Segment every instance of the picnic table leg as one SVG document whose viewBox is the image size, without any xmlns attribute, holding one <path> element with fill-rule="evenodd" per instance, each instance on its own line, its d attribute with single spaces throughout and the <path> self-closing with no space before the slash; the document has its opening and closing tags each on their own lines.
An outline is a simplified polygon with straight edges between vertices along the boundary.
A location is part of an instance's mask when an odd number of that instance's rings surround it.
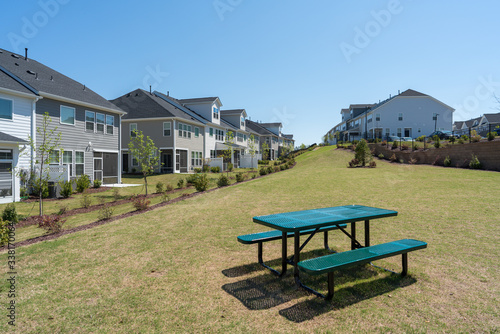
<svg viewBox="0 0 500 334">
<path fill-rule="evenodd" d="M 408 253 L 403 253 L 402 256 L 402 274 L 401 274 L 403 277 L 407 275 L 408 267 Z"/>
<path fill-rule="evenodd" d="M 365 247 L 369 247 L 370 245 L 370 233 L 369 220 L 365 220 Z"/>
<path fill-rule="evenodd" d="M 284 276 L 287 270 L 287 232 L 282 232 L 282 271 L 280 275 L 280 277 Z"/>
<path fill-rule="evenodd" d="M 300 232 L 296 231 L 294 233 L 294 275 L 297 279 L 299 276 L 298 262 L 300 262 Z"/>
<path fill-rule="evenodd" d="M 351 250 L 357 249 L 356 248 L 356 243 L 355 245 L 356 235 L 356 224 L 357 223 L 353 222 L 351 224 Z"/>
</svg>

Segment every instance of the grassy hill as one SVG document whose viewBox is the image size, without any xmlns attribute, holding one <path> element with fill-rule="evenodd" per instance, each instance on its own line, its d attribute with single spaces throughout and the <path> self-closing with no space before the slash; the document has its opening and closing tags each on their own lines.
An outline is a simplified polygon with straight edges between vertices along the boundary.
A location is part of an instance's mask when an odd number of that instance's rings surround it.
<svg viewBox="0 0 500 334">
<path fill-rule="evenodd" d="M 198 196 L 160 209 L 50 241 L 16 249 L 17 284 L 16 289 L 16 332 L 23 333 L 92 332 L 101 333 L 208 332 L 410 332 L 496 332 L 500 331 L 499 308 L 499 269 L 500 173 L 437 167 L 394 164 L 378 160 L 376 169 L 345 168 L 353 154 L 349 152 L 326 147 L 298 156 L 296 168 Z M 428 242 L 428 249 L 409 254 L 409 275 L 406 279 L 369 266 L 337 275 L 335 299 L 327 302 L 296 288 L 290 271 L 282 280 L 257 266 L 257 247 L 237 243 L 236 235 L 266 230 L 263 226 L 252 223 L 252 216 L 345 204 L 359 204 L 397 210 L 398 217 L 376 220 L 371 225 L 371 244 L 406 238 L 415 238 Z M 350 242 L 341 232 L 331 232 L 329 245 L 338 251 L 349 250 Z M 279 268 L 280 242 L 264 245 L 264 257 Z M 322 238 L 316 237 L 304 250 L 305 257 L 321 254 Z M 321 291 L 326 291 L 326 279 L 305 277 L 306 283 Z M 400 257 L 376 262 L 381 266 L 400 271 Z M 2 278 L 1 288 L 2 314 L 6 313 L 8 283 Z M 7 253 L 0 255 L 2 277 L 7 277 Z M 2 317 L 0 332 L 9 331 L 6 317 Z"/>
</svg>

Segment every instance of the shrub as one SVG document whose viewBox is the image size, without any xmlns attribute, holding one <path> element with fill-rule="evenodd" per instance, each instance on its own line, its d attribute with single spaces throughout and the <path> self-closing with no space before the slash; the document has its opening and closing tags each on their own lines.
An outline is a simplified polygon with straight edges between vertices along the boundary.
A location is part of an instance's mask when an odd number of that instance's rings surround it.
<svg viewBox="0 0 500 334">
<path fill-rule="evenodd" d="M 84 208 L 89 208 L 91 206 L 92 200 L 92 199 L 89 193 L 85 192 L 84 192 L 80 200 L 81 206 Z"/>
<path fill-rule="evenodd" d="M 146 210 L 148 207 L 150 203 L 150 199 L 149 201 L 145 196 L 137 195 L 132 197 L 132 200 L 134 208 L 138 211 Z"/>
<path fill-rule="evenodd" d="M 234 167 L 232 163 L 228 163 L 227 168 L 229 172 L 233 172 L 232 171 Z"/>
<path fill-rule="evenodd" d="M 20 197 L 28 197 L 29 195 L 28 189 L 25 187 L 21 187 L 20 190 Z"/>
<path fill-rule="evenodd" d="M 217 182 L 218 187 L 222 187 L 227 186 L 229 185 L 229 181 L 228 177 L 223 174 L 219 177 L 219 178 Z"/>
<path fill-rule="evenodd" d="M 283 164 L 279 166 L 280 170 L 282 171 L 286 169 L 285 165 L 286 166 L 287 165 Z"/>
<path fill-rule="evenodd" d="M 274 166 L 278 166 L 280 163 L 277 161 L 275 161 L 274 164 Z"/>
<path fill-rule="evenodd" d="M 156 193 L 163 193 L 164 191 L 164 184 L 161 182 L 157 182 L 156 185 Z"/>
<path fill-rule="evenodd" d="M 238 173 L 235 175 L 236 179 L 237 182 L 241 182 L 245 180 L 246 179 L 246 175 L 242 173 Z"/>
<path fill-rule="evenodd" d="M 279 166 L 275 166 L 274 168 L 274 172 L 279 172 L 280 171 L 280 167 Z"/>
<path fill-rule="evenodd" d="M 382 146 L 386 146 L 387 144 L 387 140 L 383 140 L 381 143 Z"/>
<path fill-rule="evenodd" d="M 47 198 L 49 197 L 49 193 L 48 182 L 45 180 L 36 180 L 33 184 L 33 193 L 37 196 L 38 196 L 40 192 L 40 188 L 42 188 L 42 198 Z"/>
<path fill-rule="evenodd" d="M 57 213 L 57 215 L 62 215 L 66 213 L 68 209 L 68 206 L 64 204 L 62 205 L 60 205 L 59 210 Z"/>
<path fill-rule="evenodd" d="M 419 147 L 416 142 L 414 142 L 412 147 L 412 151 L 413 150 L 415 151 L 419 149 Z"/>
<path fill-rule="evenodd" d="M 471 138 L 472 142 L 479 142 L 481 140 L 481 136 L 477 134 L 477 131 L 476 130 L 472 130 L 471 134 Z"/>
<path fill-rule="evenodd" d="M 210 169 L 212 173 L 219 173 L 220 171 L 220 167 L 218 166 L 214 166 L 216 167 L 211 167 L 211 169 Z"/>
<path fill-rule="evenodd" d="M 208 165 L 203 165 L 203 168 L 202 169 L 204 173 L 205 173 L 209 172 L 210 168 L 210 166 Z"/>
<path fill-rule="evenodd" d="M 166 192 L 169 192 L 174 190 L 174 188 L 171 184 L 167 184 L 166 187 Z"/>
<path fill-rule="evenodd" d="M 371 168 L 375 168 L 376 167 L 376 163 L 373 159 L 371 162 L 370 160 L 369 167 Z"/>
<path fill-rule="evenodd" d="M 60 216 L 54 215 L 45 215 L 37 217 L 38 223 L 38 227 L 43 229 L 47 231 L 49 233 L 57 233 L 61 231 L 63 225 L 66 221 L 67 220 L 63 220 Z"/>
<path fill-rule="evenodd" d="M 459 138 L 457 142 L 459 144 L 464 144 L 464 139 L 463 138 Z"/>
<path fill-rule="evenodd" d="M 267 169 L 263 167 L 263 168 L 260 169 L 259 172 L 260 175 L 263 176 L 267 174 Z"/>
<path fill-rule="evenodd" d="M 70 197 L 73 192 L 73 188 L 72 181 L 62 181 L 61 183 L 60 181 L 61 192 L 60 192 L 63 197 L 66 198 Z"/>
<path fill-rule="evenodd" d="M 494 140 L 496 136 L 496 132 L 488 132 L 487 137 L 488 141 L 490 141 Z"/>
<path fill-rule="evenodd" d="M 257 175 L 257 174 L 254 173 L 252 176 L 252 179 L 255 179 Z"/>
<path fill-rule="evenodd" d="M 202 171 L 202 169 L 200 168 L 194 168 L 194 172 L 197 173 L 201 173 Z"/>
<path fill-rule="evenodd" d="M 398 142 L 396 141 L 395 140 L 392 144 L 392 148 L 393 150 L 398 148 Z"/>
<path fill-rule="evenodd" d="M 194 185 L 197 191 L 200 192 L 206 191 L 208 189 L 210 180 L 208 178 L 206 174 L 200 174 L 202 175 L 198 175 L 194 183 Z"/>
<path fill-rule="evenodd" d="M 170 199 L 169 195 L 165 192 L 164 191 L 161 195 L 162 202 L 166 202 L 170 201 Z"/>
<path fill-rule="evenodd" d="M 184 188 L 184 179 L 179 179 L 178 184 L 177 182 L 177 187 L 180 189 Z"/>
<path fill-rule="evenodd" d="M 273 173 L 273 168 L 270 166 L 269 165 L 266 169 L 267 174 L 269 174 Z"/>
<path fill-rule="evenodd" d="M 455 136 L 451 136 L 449 139 L 450 144 L 451 143 L 454 143 L 456 139 L 456 137 Z"/>
<path fill-rule="evenodd" d="M 90 179 L 88 175 L 84 174 L 83 173 L 76 181 L 76 189 L 78 193 L 82 193 L 83 192 L 90 187 Z"/>
<path fill-rule="evenodd" d="M 395 162 L 397 159 L 396 154 L 395 156 L 395 152 L 390 158 L 389 160 L 392 162 Z"/>
<path fill-rule="evenodd" d="M 103 183 L 99 180 L 94 180 L 93 185 L 94 188 L 100 188 L 102 184 Z"/>
<path fill-rule="evenodd" d="M 425 135 L 423 135 L 418 137 L 417 136 L 416 141 L 421 142 L 423 142 L 425 139 Z"/>
<path fill-rule="evenodd" d="M 269 164 L 269 160 L 258 160 L 258 164 L 261 164 L 265 165 Z"/>
<path fill-rule="evenodd" d="M 445 158 L 443 163 L 445 167 L 447 167 L 451 166 L 451 160 L 449 156 L 445 156 L 447 157 Z"/>
<path fill-rule="evenodd" d="M 115 187 L 113 189 L 113 197 L 115 201 L 119 200 L 121 197 L 119 188 Z"/>
<path fill-rule="evenodd" d="M 113 214 L 113 208 L 108 204 L 104 204 L 106 205 L 102 206 L 98 213 L 98 220 L 107 220 L 111 218 Z"/>
<path fill-rule="evenodd" d="M 385 157 L 381 152 L 378 156 L 379 159 L 384 159 Z"/>
<path fill-rule="evenodd" d="M 472 156 L 471 160 L 469 164 L 469 167 L 472 169 L 481 169 L 482 167 L 481 163 L 480 162 L 477 157 L 473 153 Z"/>
<path fill-rule="evenodd" d="M 464 135 L 461 136 L 461 139 L 463 139 L 463 141 L 468 141 L 469 139 L 469 137 L 468 136 L 464 134 Z"/>
<path fill-rule="evenodd" d="M 401 150 L 408 150 L 409 149 L 409 145 L 405 143 L 401 145 Z"/>
<path fill-rule="evenodd" d="M 434 137 L 434 147 L 436 148 L 440 148 L 441 145 L 439 137 L 436 134 Z"/>
<path fill-rule="evenodd" d="M 354 158 L 348 163 L 348 167 L 351 168 L 353 168 L 359 165 L 359 161 L 355 158 Z"/>
<path fill-rule="evenodd" d="M 9 241 L 9 234 L 10 230 L 9 225 L 10 224 L 8 221 L 4 221 L 4 220 L 0 218 L 0 246 L 7 245 Z"/>
<path fill-rule="evenodd" d="M 418 161 L 414 158 L 410 158 L 409 162 L 408 160 L 409 164 L 413 164 L 412 165 L 416 163 Z"/>
<path fill-rule="evenodd" d="M 355 160 L 358 160 L 361 166 L 365 166 L 371 159 L 372 158 L 370 150 L 367 143 L 364 139 L 361 139 L 355 149 Z"/>
<path fill-rule="evenodd" d="M 18 223 L 19 218 L 14 203 L 9 203 L 5 208 L 2 214 L 2 220 L 5 221 L 10 222 L 15 224 Z"/>
</svg>

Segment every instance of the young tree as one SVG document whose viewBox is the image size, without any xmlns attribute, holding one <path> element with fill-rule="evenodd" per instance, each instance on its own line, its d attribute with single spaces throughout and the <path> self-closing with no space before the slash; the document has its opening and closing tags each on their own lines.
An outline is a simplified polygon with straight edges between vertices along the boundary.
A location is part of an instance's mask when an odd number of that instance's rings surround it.
<svg viewBox="0 0 500 334">
<path fill-rule="evenodd" d="M 231 163 L 231 159 L 233 152 L 234 139 L 234 135 L 232 131 L 227 131 L 226 133 L 224 145 L 225 144 L 227 149 L 223 150 L 223 155 L 224 159 L 228 164 Z M 229 169 L 228 167 L 227 171 Z"/>
<path fill-rule="evenodd" d="M 371 154 L 369 147 L 367 143 L 364 139 L 361 139 L 357 145 L 356 144 L 355 153 L 355 159 L 359 161 L 359 164 L 361 164 L 361 166 L 365 166 L 368 162 L 369 163 L 372 157 Z"/>
<path fill-rule="evenodd" d="M 134 130 L 135 136 L 136 137 L 132 137 L 130 142 L 128 146 L 132 157 L 136 159 L 143 175 L 146 191 L 146 196 L 148 195 L 147 180 L 147 176 L 152 175 L 155 169 L 155 168 L 159 166 L 160 156 L 160 151 L 155 145 L 152 139 L 148 136 L 144 137 L 142 131 Z"/>
<path fill-rule="evenodd" d="M 256 148 L 257 148 L 254 135 L 252 134 L 251 134 L 248 142 L 249 152 L 251 156 L 252 160 L 252 167 L 253 165 L 253 160 L 257 150 Z M 253 170 L 253 167 L 252 168 Z"/>
<path fill-rule="evenodd" d="M 269 160 L 270 156 L 269 155 L 269 146 L 266 141 L 262 144 L 263 160 Z"/>
<path fill-rule="evenodd" d="M 48 183 L 50 179 L 49 168 L 49 164 L 53 158 L 58 160 L 62 154 L 62 150 L 60 147 L 61 133 L 57 131 L 57 127 L 50 129 L 51 118 L 47 112 L 43 115 L 42 125 L 36 129 L 36 140 L 29 135 L 28 139 L 30 150 L 25 154 L 31 154 L 34 162 L 37 166 L 38 170 L 32 170 L 32 180 L 31 180 L 33 188 L 37 190 L 39 198 L 39 215 L 43 216 L 43 196 L 44 190 L 48 187 Z"/>
</svg>

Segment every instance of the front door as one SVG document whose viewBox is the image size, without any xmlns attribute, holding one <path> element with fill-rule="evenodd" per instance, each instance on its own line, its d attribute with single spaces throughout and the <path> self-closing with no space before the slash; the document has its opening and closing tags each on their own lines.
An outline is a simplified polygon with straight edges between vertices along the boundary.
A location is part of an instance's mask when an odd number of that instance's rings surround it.
<svg viewBox="0 0 500 334">
<path fill-rule="evenodd" d="M 178 171 L 182 173 L 187 173 L 188 171 L 188 165 L 187 153 L 189 153 L 185 150 L 176 150 L 176 171 Z"/>
<path fill-rule="evenodd" d="M 102 182 L 102 175 L 103 177 L 102 171 L 103 161 L 102 157 L 98 157 L 100 158 L 94 158 L 94 180 L 98 180 Z"/>
<path fill-rule="evenodd" d="M 412 137 L 412 129 L 410 128 L 405 128 L 404 131 L 404 136 L 407 137 Z"/>
<path fill-rule="evenodd" d="M 167 172 L 165 173 L 172 172 L 172 154 L 170 153 L 165 153 L 163 152 L 161 156 L 162 170 L 162 172 Z"/>
<path fill-rule="evenodd" d="M 124 153 L 122 156 L 122 168 L 123 172 L 127 173 L 129 169 L 129 159 L 128 161 L 129 156 L 128 153 Z"/>
</svg>

